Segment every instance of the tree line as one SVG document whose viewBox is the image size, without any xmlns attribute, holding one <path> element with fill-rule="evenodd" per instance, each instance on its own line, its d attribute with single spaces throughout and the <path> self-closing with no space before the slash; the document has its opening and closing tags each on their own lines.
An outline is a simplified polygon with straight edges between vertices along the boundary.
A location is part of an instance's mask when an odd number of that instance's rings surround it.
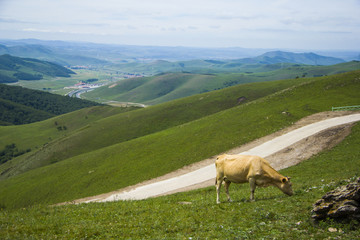
<svg viewBox="0 0 360 240">
<path fill-rule="evenodd" d="M 18 86 L 9 86 L 4 84 L 0 84 L 0 124 L 3 122 L 18 125 L 43 120 L 54 116 L 63 114 L 87 107 L 98 105 L 101 104 L 76 98 L 72 98 L 65 96 L 57 95 L 37 90 L 28 89 Z"/>
</svg>

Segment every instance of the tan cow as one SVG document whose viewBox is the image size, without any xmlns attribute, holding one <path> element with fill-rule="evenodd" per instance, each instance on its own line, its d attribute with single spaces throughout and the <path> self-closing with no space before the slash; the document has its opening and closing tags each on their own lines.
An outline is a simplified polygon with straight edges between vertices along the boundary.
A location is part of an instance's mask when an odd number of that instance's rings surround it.
<svg viewBox="0 0 360 240">
<path fill-rule="evenodd" d="M 293 195 L 292 186 L 289 178 L 280 174 L 274 169 L 270 165 L 268 161 L 258 156 L 246 155 L 231 155 L 225 154 L 217 157 L 215 162 L 216 170 L 216 182 L 215 182 L 217 193 L 217 203 L 220 203 L 219 197 L 220 193 L 220 188 L 223 181 L 225 181 L 225 190 L 227 195 L 228 201 L 232 201 L 229 194 L 229 187 L 231 183 L 244 183 L 249 182 L 251 191 L 250 200 L 254 200 L 255 187 L 266 187 L 272 185 L 278 187 L 281 191 L 290 196 Z"/>
</svg>

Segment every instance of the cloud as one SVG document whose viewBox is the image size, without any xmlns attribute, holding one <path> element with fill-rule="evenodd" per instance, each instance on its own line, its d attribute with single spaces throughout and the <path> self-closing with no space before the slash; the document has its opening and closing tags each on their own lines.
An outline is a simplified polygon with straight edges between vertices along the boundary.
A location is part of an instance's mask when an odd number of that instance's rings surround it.
<svg viewBox="0 0 360 240">
<path fill-rule="evenodd" d="M 283 46 L 284 42 L 290 39 L 294 45 L 306 43 L 311 47 L 311 39 L 306 35 L 313 34 L 322 39 L 327 39 L 325 44 L 332 41 L 340 46 L 359 39 L 360 31 L 360 1 L 354 0 L 341 1 L 335 0 L 304 0 L 300 1 L 286 0 L 199 0 L 195 1 L 189 0 L 176 1 L 172 0 L 100 0 L 64 0 L 60 1 L 46 0 L 0 0 L 0 28 L 3 34 L 12 31 L 16 31 L 31 34 L 36 38 L 36 34 L 43 33 L 41 37 L 47 33 L 49 37 L 87 34 L 92 36 L 99 35 L 98 41 L 103 36 L 123 36 L 119 38 L 114 37 L 114 41 L 121 39 L 121 43 L 133 43 L 135 39 L 144 43 L 148 40 L 153 39 L 166 44 L 203 46 L 204 43 L 211 45 L 227 44 L 227 46 L 244 46 L 255 47 L 255 43 L 264 45 L 265 41 L 256 43 L 256 39 L 279 39 L 271 43 L 275 46 Z M 340 42 L 339 36 L 347 36 Z M 313 39 L 314 45 L 319 46 L 318 42 Z M 103 37 L 104 41 L 109 41 L 109 38 Z"/>
</svg>

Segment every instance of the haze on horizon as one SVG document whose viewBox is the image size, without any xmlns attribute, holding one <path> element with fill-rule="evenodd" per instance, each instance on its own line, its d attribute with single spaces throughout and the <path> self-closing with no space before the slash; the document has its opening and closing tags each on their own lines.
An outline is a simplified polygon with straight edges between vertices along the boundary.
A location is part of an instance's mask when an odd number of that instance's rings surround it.
<svg viewBox="0 0 360 240">
<path fill-rule="evenodd" d="M 285 0 L 276 0 L 272 1 L 264 0 L 184 0 L 180 1 L 166 0 L 133 0 L 129 1 L 123 0 L 64 0 L 60 1 L 46 0 L 0 0 L 0 39 L 18 39 L 33 38 L 47 40 L 84 41 L 88 42 L 135 45 L 171 46 L 212 47 L 276 48 L 289 49 L 347 50 L 360 50 L 360 0 L 355 0 L 301 0 L 297 1 Z"/>
</svg>

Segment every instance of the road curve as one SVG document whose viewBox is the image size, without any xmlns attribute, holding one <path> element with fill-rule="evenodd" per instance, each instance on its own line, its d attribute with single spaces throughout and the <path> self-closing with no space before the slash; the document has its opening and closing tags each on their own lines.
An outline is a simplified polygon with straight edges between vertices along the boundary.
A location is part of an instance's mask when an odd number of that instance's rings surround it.
<svg viewBox="0 0 360 240">
<path fill-rule="evenodd" d="M 125 200 L 139 200 L 157 196 L 182 188 L 183 188 L 204 182 L 215 178 L 216 172 L 214 163 L 199 169 L 173 178 L 161 181 L 138 187 L 129 191 L 113 194 L 104 199 L 93 199 L 85 202 L 101 202 Z M 237 153 L 240 154 L 245 154 L 258 155 L 265 158 L 299 141 L 329 128 L 344 124 L 360 121 L 360 114 L 354 114 L 332 118 L 307 125 L 275 138 L 251 149 L 245 152 Z"/>
</svg>

